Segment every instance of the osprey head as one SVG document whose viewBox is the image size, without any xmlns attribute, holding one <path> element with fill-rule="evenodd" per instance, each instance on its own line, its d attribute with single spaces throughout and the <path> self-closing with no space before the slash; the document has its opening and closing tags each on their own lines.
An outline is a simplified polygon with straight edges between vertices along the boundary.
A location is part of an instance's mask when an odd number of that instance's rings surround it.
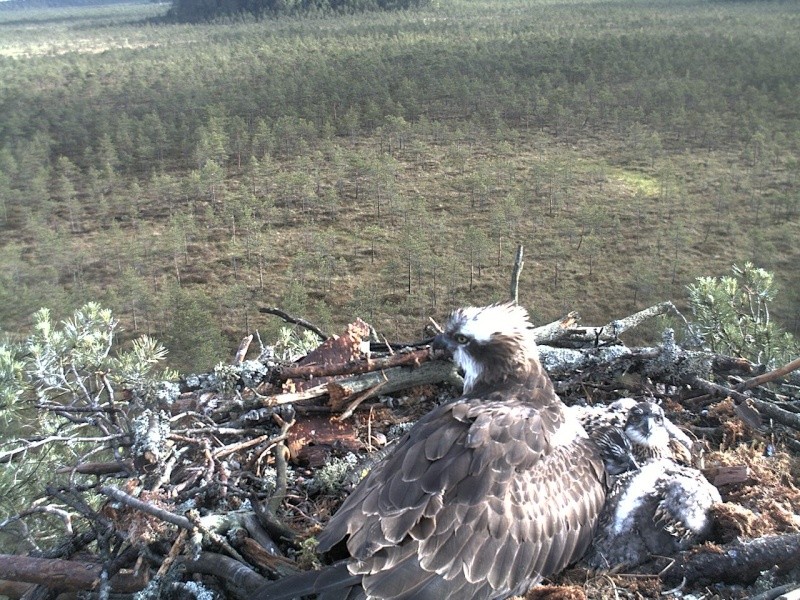
<svg viewBox="0 0 800 600">
<path fill-rule="evenodd" d="M 634 443 L 653 448 L 667 448 L 669 444 L 669 432 L 665 425 L 665 417 L 662 408 L 653 402 L 644 401 L 637 404 L 630 410 L 625 427 L 625 433 Z"/>
<path fill-rule="evenodd" d="M 605 426 L 592 433 L 592 438 L 598 447 L 608 474 L 614 476 L 630 471 L 640 468 L 635 459 L 630 439 L 619 427 Z"/>
<path fill-rule="evenodd" d="M 492 384 L 500 382 L 514 376 L 524 376 L 528 374 L 533 363 L 538 363 L 538 355 L 535 342 L 531 332 L 532 327 L 526 309 L 512 303 L 504 303 L 481 307 L 467 307 L 458 309 L 451 313 L 444 331 L 437 335 L 433 343 L 434 349 L 444 349 L 452 356 L 454 361 L 464 372 L 464 390 L 467 394 L 480 383 Z"/>
</svg>

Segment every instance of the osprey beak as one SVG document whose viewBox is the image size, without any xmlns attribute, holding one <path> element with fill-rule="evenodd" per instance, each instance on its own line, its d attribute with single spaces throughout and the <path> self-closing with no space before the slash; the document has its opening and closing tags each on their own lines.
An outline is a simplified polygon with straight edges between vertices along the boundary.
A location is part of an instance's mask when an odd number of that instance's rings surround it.
<svg viewBox="0 0 800 600">
<path fill-rule="evenodd" d="M 452 340 L 444 333 L 438 333 L 435 337 L 431 345 L 431 349 L 438 354 L 438 353 L 443 352 L 450 356 L 452 356 L 456 346 Z"/>
</svg>

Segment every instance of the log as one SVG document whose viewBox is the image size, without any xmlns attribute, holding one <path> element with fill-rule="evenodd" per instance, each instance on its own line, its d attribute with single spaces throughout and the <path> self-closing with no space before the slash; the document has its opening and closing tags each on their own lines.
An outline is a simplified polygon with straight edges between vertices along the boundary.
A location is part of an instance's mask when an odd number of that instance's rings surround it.
<svg viewBox="0 0 800 600">
<path fill-rule="evenodd" d="M 37 558 L 26 556 L 0 554 L 0 572 L 5 580 L 16 582 L 24 582 L 42 585 L 55 590 L 69 591 L 92 590 L 99 584 L 101 574 L 104 568 L 104 564 L 56 559 Z M 118 574 L 111 581 L 113 591 L 121 593 L 133 593 L 143 588 L 146 583 L 142 577 L 129 574 Z"/>
<path fill-rule="evenodd" d="M 202 552 L 199 557 L 195 558 L 180 557 L 179 561 L 188 573 L 202 573 L 216 576 L 223 580 L 235 600 L 250 600 L 254 591 L 265 584 L 267 580 L 259 575 L 252 569 L 238 561 L 220 554 L 209 552 Z"/>
<path fill-rule="evenodd" d="M 722 547 L 705 546 L 701 549 L 682 552 L 674 564 L 666 569 L 662 577 L 669 584 L 678 583 L 685 579 L 686 583 L 704 586 L 723 582 L 731 584 L 748 585 L 752 583 L 764 572 L 777 567 L 778 574 L 785 573 L 800 566 L 800 533 L 766 536 L 752 540 L 737 541 Z"/>
<path fill-rule="evenodd" d="M 454 383 L 458 381 L 453 364 L 445 361 L 430 361 L 424 363 L 417 368 L 397 367 L 380 371 L 370 372 L 356 376 L 340 379 L 299 392 L 292 392 L 263 397 L 260 401 L 266 406 L 273 406 L 301 401 L 319 397 L 330 393 L 330 386 L 335 386 L 338 392 L 344 397 L 364 392 L 369 389 L 383 383 L 381 393 L 387 394 L 416 386 L 434 384 L 449 381 Z"/>
<path fill-rule="evenodd" d="M 279 370 L 279 379 L 286 380 L 286 379 L 324 377 L 346 375 L 355 375 L 400 366 L 418 366 L 422 363 L 430 360 L 430 354 L 427 348 L 410 352 L 394 354 L 390 357 L 337 364 L 324 365 L 310 364 L 284 367 Z"/>
</svg>

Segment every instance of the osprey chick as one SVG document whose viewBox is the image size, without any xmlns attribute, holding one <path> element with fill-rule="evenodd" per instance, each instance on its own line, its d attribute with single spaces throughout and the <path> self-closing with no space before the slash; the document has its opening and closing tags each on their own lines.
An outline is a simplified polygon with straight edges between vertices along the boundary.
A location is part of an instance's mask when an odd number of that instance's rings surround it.
<svg viewBox="0 0 800 600">
<path fill-rule="evenodd" d="M 606 406 L 585 407 L 571 406 L 591 437 L 601 445 L 610 428 L 622 430 L 630 445 L 625 450 L 632 453 L 632 457 L 640 466 L 651 459 L 670 458 L 681 464 L 691 464 L 692 458 L 691 452 L 692 442 L 686 434 L 666 417 L 662 408 L 655 402 L 648 400 L 638 401 L 632 398 L 622 398 Z"/>
<path fill-rule="evenodd" d="M 320 551 L 329 551 L 343 541 L 349 557 L 316 573 L 302 574 L 263 587 L 253 599 L 272 600 L 318 594 L 319 598 L 352 599 L 476 600 L 503 599 L 522 592 L 581 557 L 589 545 L 605 496 L 605 471 L 597 449 L 573 415 L 565 410 L 539 360 L 526 310 L 508 303 L 480 308 L 462 308 L 452 313 L 444 332 L 437 337 L 434 345 L 449 352 L 465 374 L 464 396 L 436 408 L 419 420 L 392 451 L 356 488 L 318 537 Z"/>
<path fill-rule="evenodd" d="M 598 532 L 589 551 L 581 561 L 591 568 L 606 569 L 623 565 L 630 567 L 646 562 L 654 556 L 671 556 L 705 540 L 712 529 L 713 521 L 711 508 L 722 501 L 719 492 L 697 469 L 678 464 L 669 459 L 653 459 L 640 469 L 628 472 L 620 476 L 603 510 Z"/>
</svg>

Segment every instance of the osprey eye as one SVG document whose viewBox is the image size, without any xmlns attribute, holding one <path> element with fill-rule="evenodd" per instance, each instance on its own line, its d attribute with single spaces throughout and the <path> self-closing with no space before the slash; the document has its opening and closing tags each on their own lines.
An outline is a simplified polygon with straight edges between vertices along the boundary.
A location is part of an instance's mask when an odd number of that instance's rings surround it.
<svg viewBox="0 0 800 600">
<path fill-rule="evenodd" d="M 454 340 L 459 344 L 465 344 L 469 342 L 469 338 L 466 335 L 462 334 L 457 334 L 454 336 Z"/>
</svg>

